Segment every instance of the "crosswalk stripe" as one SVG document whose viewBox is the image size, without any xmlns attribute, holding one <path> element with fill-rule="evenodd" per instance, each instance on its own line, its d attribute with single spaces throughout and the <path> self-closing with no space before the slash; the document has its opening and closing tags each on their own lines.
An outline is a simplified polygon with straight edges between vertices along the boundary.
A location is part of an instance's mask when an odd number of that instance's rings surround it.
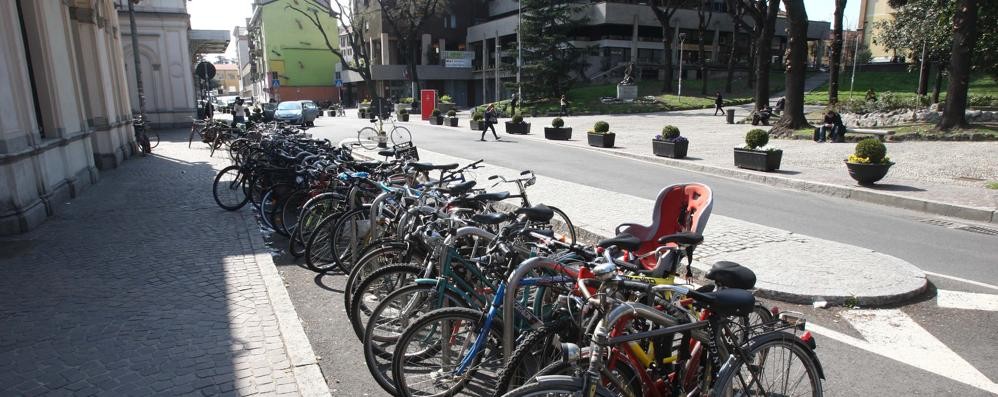
<svg viewBox="0 0 998 397">
<path fill-rule="evenodd" d="M 947 275 L 923 270 L 926 275 L 931 276 L 949 279 L 977 286 L 991 289 L 998 290 L 998 286 L 993 285 L 976 281 L 954 276 Z"/>
<path fill-rule="evenodd" d="M 937 290 L 937 306 L 947 308 L 971 310 L 998 311 L 998 295 L 946 290 Z"/>
<path fill-rule="evenodd" d="M 914 367 L 919 368 L 998 395 L 998 385 L 991 380 L 919 325 L 902 311 L 895 309 L 883 310 L 851 310 L 842 312 L 842 316 L 862 335 L 865 341 L 812 323 L 807 324 L 810 330 L 845 344 L 883 356 Z"/>
</svg>

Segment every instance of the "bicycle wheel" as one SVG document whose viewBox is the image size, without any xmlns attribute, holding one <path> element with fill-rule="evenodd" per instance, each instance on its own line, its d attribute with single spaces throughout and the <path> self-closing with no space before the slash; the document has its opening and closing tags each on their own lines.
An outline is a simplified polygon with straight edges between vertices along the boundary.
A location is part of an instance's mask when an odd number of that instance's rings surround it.
<svg viewBox="0 0 998 397">
<path fill-rule="evenodd" d="M 501 396 L 512 388 L 516 388 L 529 382 L 535 374 L 561 358 L 561 353 L 558 343 L 558 330 L 554 327 L 545 326 L 531 332 L 519 342 L 502 369 L 499 373 L 499 378 L 493 396 Z"/>
<path fill-rule="evenodd" d="M 411 142 L 412 138 L 411 132 L 406 128 L 402 126 L 395 126 L 392 130 L 390 134 L 391 140 L 394 145 L 399 145 L 405 143 Z"/>
<path fill-rule="evenodd" d="M 557 236 L 561 238 L 565 243 L 574 244 L 577 242 L 577 234 L 574 225 L 566 213 L 558 208 L 553 206 L 547 206 L 554 212 L 554 216 L 551 221 L 551 224 Z"/>
<path fill-rule="evenodd" d="M 284 202 L 280 211 L 281 225 L 289 236 L 293 234 L 297 227 L 299 216 L 302 212 L 304 204 L 307 202 L 309 192 L 305 189 L 298 189 L 288 195 Z"/>
<path fill-rule="evenodd" d="M 323 219 L 315 228 L 308 239 L 305 248 L 306 266 L 313 271 L 322 273 L 327 271 L 335 266 L 330 249 L 332 241 L 331 237 L 332 233 L 332 229 L 338 219 L 336 215 L 330 215 Z"/>
<path fill-rule="evenodd" d="M 356 292 L 352 296 L 350 306 L 347 307 L 351 323 L 358 339 L 363 339 L 365 328 L 369 320 L 369 316 L 380 303 L 391 293 L 409 285 L 424 273 L 424 268 L 406 265 L 390 265 L 373 273 L 368 277 L 361 281 Z"/>
<path fill-rule="evenodd" d="M 439 297 L 434 285 L 410 285 L 388 295 L 373 311 L 365 328 L 363 340 L 365 360 L 368 368 L 378 384 L 387 392 L 394 395 L 396 391 L 391 373 L 391 359 L 398 339 L 407 327 L 421 315 L 435 309 L 445 307 L 467 307 L 466 303 L 454 292 L 447 290 L 443 298 Z"/>
<path fill-rule="evenodd" d="M 344 307 L 349 308 L 352 301 L 353 294 L 362 281 L 378 270 L 393 264 L 408 264 L 415 267 L 420 267 L 422 263 L 422 256 L 406 259 L 407 249 L 407 244 L 403 242 L 398 242 L 394 243 L 387 243 L 373 249 L 360 258 L 352 269 L 344 287 Z M 351 312 L 347 310 L 348 317 L 352 316 Z"/>
<path fill-rule="evenodd" d="M 821 381 L 822 376 L 815 356 L 794 334 L 778 331 L 763 334 L 750 339 L 747 348 L 743 350 L 744 356 L 735 355 L 735 361 L 723 367 L 711 392 L 711 396 L 718 397 L 741 396 L 823 396 Z"/>
<path fill-rule="evenodd" d="M 259 209 L 259 216 L 263 225 L 283 236 L 288 236 L 288 233 L 281 223 L 280 211 L 283 207 L 285 201 L 295 188 L 290 184 L 282 183 L 278 183 L 269 188 L 264 194 Z"/>
<path fill-rule="evenodd" d="M 220 171 L 216 176 L 213 183 L 213 196 L 217 204 L 222 208 L 226 210 L 233 211 L 240 209 L 249 201 L 249 197 L 246 193 L 244 187 L 246 177 L 240 166 L 229 166 Z"/>
<path fill-rule="evenodd" d="M 149 140 L 150 144 L 150 148 L 154 148 L 157 147 L 160 142 L 160 137 L 158 133 L 159 132 L 152 131 L 154 132 L 147 132 L 147 136 Z"/>
<path fill-rule="evenodd" d="M 551 375 L 537 382 L 522 386 L 507 393 L 504 397 L 571 397 L 578 396 L 583 394 L 583 378 L 575 377 L 564 375 Z M 596 390 L 596 395 L 603 397 L 610 397 L 616 395 L 600 385 Z"/>
<path fill-rule="evenodd" d="M 396 395 L 405 397 L 424 396 L 485 395 L 491 392 L 497 380 L 497 373 L 503 364 L 500 345 L 501 333 L 498 327 L 493 327 L 485 337 L 483 349 L 477 353 L 463 373 L 458 374 L 457 369 L 470 353 L 483 328 L 479 321 L 483 318 L 481 311 L 467 308 L 443 308 L 427 313 L 406 329 L 398 341 L 392 357 L 392 377 L 395 381 Z"/>
<path fill-rule="evenodd" d="M 370 150 L 374 150 L 378 147 L 379 139 L 379 135 L 378 131 L 371 127 L 364 127 L 358 131 L 357 137 L 358 143 L 362 148 Z"/>
<path fill-rule="evenodd" d="M 341 215 L 332 231 L 330 251 L 334 263 L 341 268 L 344 272 L 349 274 L 353 265 L 359 258 L 368 241 L 371 225 L 368 208 L 360 208 Z"/>
</svg>

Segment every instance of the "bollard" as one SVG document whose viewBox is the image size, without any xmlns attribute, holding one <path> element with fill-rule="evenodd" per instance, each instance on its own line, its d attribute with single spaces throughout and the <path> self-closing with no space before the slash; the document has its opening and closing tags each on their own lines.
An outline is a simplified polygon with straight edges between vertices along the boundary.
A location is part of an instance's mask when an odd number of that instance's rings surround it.
<svg viewBox="0 0 998 397">
<path fill-rule="evenodd" d="M 727 124 L 734 124 L 734 121 L 735 109 L 729 109 L 726 109 L 726 118 Z"/>
</svg>

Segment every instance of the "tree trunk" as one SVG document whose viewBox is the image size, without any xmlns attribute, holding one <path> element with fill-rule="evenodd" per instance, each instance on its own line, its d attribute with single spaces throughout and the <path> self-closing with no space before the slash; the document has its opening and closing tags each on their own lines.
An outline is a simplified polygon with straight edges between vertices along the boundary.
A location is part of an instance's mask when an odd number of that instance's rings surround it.
<svg viewBox="0 0 998 397">
<path fill-rule="evenodd" d="M 665 72 L 662 93 L 669 93 L 673 91 L 672 81 L 674 77 L 673 68 L 672 43 L 673 36 L 672 35 L 672 30 L 669 25 L 668 20 L 667 20 L 662 24 L 663 34 L 664 64 Z"/>
<path fill-rule="evenodd" d="M 756 49 L 755 40 L 750 38 L 749 43 L 748 57 L 746 66 L 748 71 L 747 76 L 747 87 L 750 89 L 754 88 L 756 83 L 756 77 L 755 68 L 757 55 L 756 54 Z"/>
<path fill-rule="evenodd" d="M 706 72 L 705 55 L 705 47 L 703 41 L 703 36 L 704 32 L 700 32 L 699 38 L 698 51 L 698 71 L 700 76 L 701 82 L 701 95 L 706 95 L 707 91 L 708 77 Z"/>
<path fill-rule="evenodd" d="M 774 33 L 776 16 L 779 10 L 779 4 L 780 0 L 768 0 L 768 5 L 766 19 L 756 43 L 756 66 L 755 107 L 759 111 L 769 104 L 769 77 L 771 62 L 771 50 Z"/>
<path fill-rule="evenodd" d="M 736 56 L 736 41 L 738 36 L 740 24 L 734 24 L 733 32 L 732 35 L 731 48 L 727 62 L 727 67 L 725 85 L 725 93 L 731 94 L 732 88 L 734 68 L 734 64 Z"/>
<path fill-rule="evenodd" d="M 920 96 L 925 96 L 927 92 L 929 79 L 929 63 L 926 57 L 926 45 L 923 41 L 923 47 L 920 58 L 920 62 L 919 81 L 917 90 L 916 94 Z"/>
<path fill-rule="evenodd" d="M 412 37 L 407 37 L 405 41 L 406 44 L 409 48 L 408 52 L 409 54 L 407 62 L 410 72 L 410 77 L 413 83 L 414 91 L 413 95 L 416 96 L 420 89 L 420 85 L 417 70 L 417 51 L 414 50 L 418 44 L 414 36 Z"/>
<path fill-rule="evenodd" d="M 843 29 L 842 25 L 843 21 L 843 15 L 847 0 L 836 0 L 836 5 L 834 13 L 833 23 L 832 40 L 829 70 L 829 90 L 828 92 L 829 104 L 834 104 L 838 102 L 839 80 L 839 76 L 843 43 Z"/>
<path fill-rule="evenodd" d="M 788 52 L 785 62 L 786 66 L 786 80 L 785 113 L 778 122 L 778 126 L 789 129 L 794 130 L 810 126 L 804 115 L 804 85 L 806 77 L 807 37 L 808 20 L 803 0 L 783 0 L 787 12 Z"/>
<path fill-rule="evenodd" d="M 971 55 L 976 43 L 978 34 L 976 25 L 978 4 L 977 0 L 959 0 L 953 19 L 954 32 L 949 70 L 950 76 L 947 91 L 947 99 L 942 118 L 938 126 L 939 129 L 946 130 L 956 127 L 967 127 L 965 115 L 971 65 Z"/>
<path fill-rule="evenodd" d="M 936 62 L 936 72 L 937 70 L 932 97 L 932 103 L 936 104 L 940 102 L 939 101 L 942 79 L 944 70 L 944 66 L 942 62 Z"/>
</svg>

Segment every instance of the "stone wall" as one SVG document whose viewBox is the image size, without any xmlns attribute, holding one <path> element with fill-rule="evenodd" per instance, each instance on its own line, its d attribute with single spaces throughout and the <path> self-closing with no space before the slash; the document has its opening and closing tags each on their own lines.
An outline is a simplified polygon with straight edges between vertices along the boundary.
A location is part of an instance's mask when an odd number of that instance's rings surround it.
<svg viewBox="0 0 998 397">
<path fill-rule="evenodd" d="M 939 111 L 922 109 L 923 110 L 898 110 L 887 112 L 882 112 L 862 114 L 846 113 L 842 114 L 843 123 L 848 127 L 885 127 L 905 125 L 919 123 L 929 123 L 933 124 L 939 122 L 943 114 Z M 992 111 L 971 110 L 966 112 L 967 121 L 971 123 L 976 123 L 993 122 L 998 121 L 998 112 Z"/>
</svg>

